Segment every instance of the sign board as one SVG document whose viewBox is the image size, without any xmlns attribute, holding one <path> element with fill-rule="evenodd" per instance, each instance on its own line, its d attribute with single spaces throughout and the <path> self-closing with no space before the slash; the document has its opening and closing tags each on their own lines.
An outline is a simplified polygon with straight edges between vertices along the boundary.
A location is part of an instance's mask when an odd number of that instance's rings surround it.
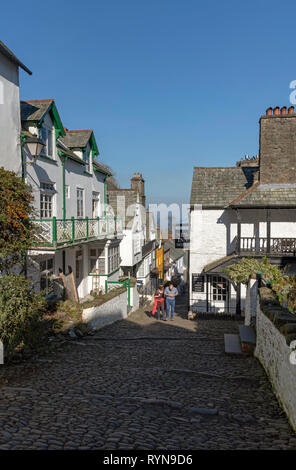
<svg viewBox="0 0 296 470">
<path fill-rule="evenodd" d="M 192 291 L 195 292 L 204 292 L 204 275 L 200 274 L 192 274 Z"/>
<path fill-rule="evenodd" d="M 189 241 L 190 240 L 183 237 L 175 239 L 175 248 L 179 248 L 184 249 L 182 248 L 187 248 Z"/>
<path fill-rule="evenodd" d="M 184 245 L 184 240 L 182 239 L 176 239 L 175 242 L 175 248 L 179 248 L 183 249 Z"/>
</svg>

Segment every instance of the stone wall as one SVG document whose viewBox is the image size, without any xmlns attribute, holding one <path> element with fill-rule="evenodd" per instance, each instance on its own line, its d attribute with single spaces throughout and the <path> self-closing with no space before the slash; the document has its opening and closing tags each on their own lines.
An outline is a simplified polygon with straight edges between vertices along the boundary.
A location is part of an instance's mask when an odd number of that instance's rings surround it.
<svg viewBox="0 0 296 470">
<path fill-rule="evenodd" d="M 296 339 L 296 316 L 289 313 L 287 309 L 281 307 L 276 298 L 275 294 L 269 289 L 265 287 L 259 289 L 256 324 L 257 336 L 257 342 L 255 351 L 255 355 L 260 361 L 269 377 L 275 393 L 289 420 L 294 430 L 296 431 L 296 365 L 292 359 L 292 349 L 293 343 Z"/>
<path fill-rule="evenodd" d="M 91 307 L 83 309 L 82 318 L 83 322 L 87 323 L 91 327 L 95 329 L 99 329 L 103 327 L 116 321 L 124 319 L 128 317 L 128 314 L 135 310 L 139 307 L 139 298 L 136 286 L 131 288 L 131 308 L 128 313 L 127 290 L 118 289 L 119 291 L 118 295 L 114 296 L 109 300 L 98 306 Z"/>
<path fill-rule="evenodd" d="M 296 125 L 296 114 L 291 115 L 269 116 L 262 116 L 260 120 L 260 183 L 272 183 L 276 184 L 283 183 L 289 183 L 294 184 L 296 179 L 296 148 L 294 143 L 295 139 Z"/>
</svg>

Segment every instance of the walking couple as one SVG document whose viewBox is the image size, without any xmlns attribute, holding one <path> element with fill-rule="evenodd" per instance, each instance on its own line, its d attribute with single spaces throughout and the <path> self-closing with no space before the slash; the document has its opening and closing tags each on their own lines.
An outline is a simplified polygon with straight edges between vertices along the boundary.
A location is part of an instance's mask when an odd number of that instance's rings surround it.
<svg viewBox="0 0 296 470">
<path fill-rule="evenodd" d="M 178 294 L 178 290 L 174 286 L 171 281 L 168 286 L 164 289 L 164 285 L 159 285 L 159 286 L 155 293 L 154 298 L 154 304 L 152 314 L 153 316 L 157 312 L 157 319 L 160 320 L 160 310 L 162 314 L 161 316 L 164 321 L 170 317 L 170 320 L 174 320 L 175 303 L 175 299 Z M 166 303 L 166 316 L 164 307 Z"/>
</svg>

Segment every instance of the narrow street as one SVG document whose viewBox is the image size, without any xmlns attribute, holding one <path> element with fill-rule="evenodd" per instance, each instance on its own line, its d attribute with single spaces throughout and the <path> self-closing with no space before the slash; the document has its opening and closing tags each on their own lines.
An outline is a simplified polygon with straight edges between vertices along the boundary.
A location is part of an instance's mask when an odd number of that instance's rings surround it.
<svg viewBox="0 0 296 470">
<path fill-rule="evenodd" d="M 174 322 L 158 322 L 141 309 L 127 319 L 104 328 L 95 334 L 76 341 L 63 343 L 57 352 L 6 368 L 8 383 L 0 387 L 0 449 L 190 449 L 296 449 L 296 438 L 274 396 L 264 371 L 256 359 L 231 357 L 224 354 L 223 333 L 237 331 L 237 322 L 228 320 L 209 320 L 189 321 L 186 317 L 186 296 L 177 301 L 177 316 Z"/>
</svg>

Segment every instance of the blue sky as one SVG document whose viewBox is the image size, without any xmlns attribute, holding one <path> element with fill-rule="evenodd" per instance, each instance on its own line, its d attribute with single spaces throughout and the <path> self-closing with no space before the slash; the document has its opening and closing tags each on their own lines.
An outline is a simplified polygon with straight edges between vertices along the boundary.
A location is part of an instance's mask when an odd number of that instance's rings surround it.
<svg viewBox="0 0 296 470">
<path fill-rule="evenodd" d="M 296 3 L 291 1 L 253 0 L 247 2 L 229 1 L 167 0 L 70 0 L 43 2 L 28 1 L 24 3 L 17 0 L 1 4 L 1 38 L 34 73 L 31 77 L 21 71 L 21 99 L 55 98 L 64 126 L 73 129 L 94 128 L 100 152 L 100 159 L 114 168 L 121 187 L 126 187 L 133 172 L 141 172 L 146 180 L 147 202 L 189 202 L 193 166 L 231 166 L 245 154 L 254 155 L 258 152 L 258 120 L 268 106 L 289 105 L 290 82 L 296 79 L 295 38 L 295 23 Z"/>
</svg>

